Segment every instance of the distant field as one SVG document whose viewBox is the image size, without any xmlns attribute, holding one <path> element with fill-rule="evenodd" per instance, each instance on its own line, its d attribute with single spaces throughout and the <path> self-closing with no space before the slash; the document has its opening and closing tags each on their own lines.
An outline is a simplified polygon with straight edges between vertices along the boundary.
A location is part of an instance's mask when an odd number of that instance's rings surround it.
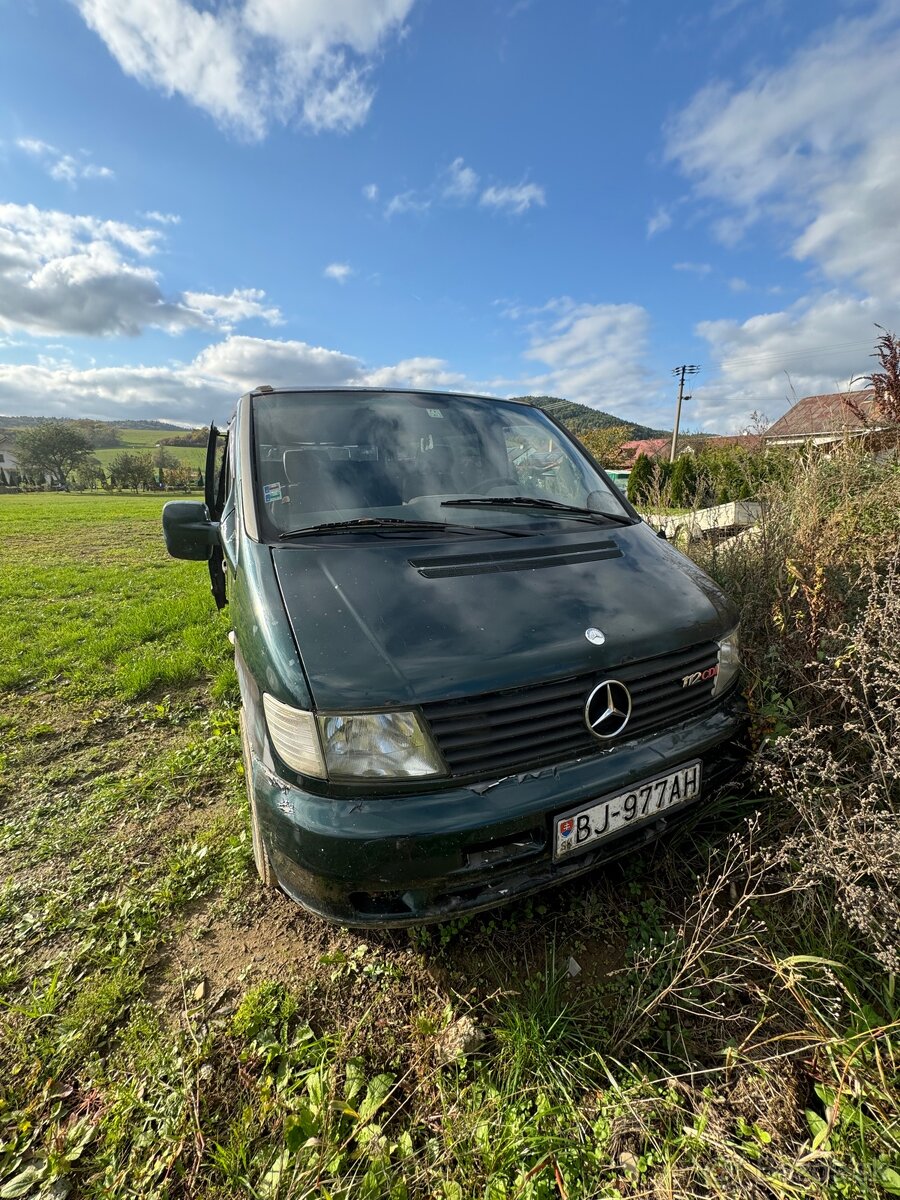
<svg viewBox="0 0 900 1200">
<path fill-rule="evenodd" d="M 122 444 L 117 447 L 99 449 L 93 452 L 106 469 L 115 457 L 122 452 L 154 454 L 160 434 L 154 431 L 136 430 L 124 430 L 120 432 Z M 202 470 L 205 462 L 206 448 L 201 446 L 166 446 L 165 451 L 183 465 Z"/>
<path fill-rule="evenodd" d="M 117 427 L 109 423 L 109 427 L 115 429 L 122 442 L 119 446 L 97 449 L 93 453 L 107 471 L 113 459 L 121 452 L 153 454 L 161 438 L 178 434 L 152 429 L 135 429 L 124 427 Z M 202 471 L 205 464 L 206 446 L 165 446 L 166 453 L 183 465 Z M 16 429 L 14 424 L 9 428 Z"/>
</svg>

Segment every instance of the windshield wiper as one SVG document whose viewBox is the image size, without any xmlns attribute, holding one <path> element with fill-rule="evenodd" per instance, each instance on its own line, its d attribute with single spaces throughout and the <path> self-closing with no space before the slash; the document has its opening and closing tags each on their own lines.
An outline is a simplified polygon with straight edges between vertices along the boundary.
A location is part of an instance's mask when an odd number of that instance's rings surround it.
<svg viewBox="0 0 900 1200">
<path fill-rule="evenodd" d="M 590 518 L 594 520 L 603 519 L 622 525 L 632 525 L 634 520 L 629 516 L 616 514 L 570 505 L 544 498 L 516 496 L 512 497 L 498 496 L 496 497 L 470 497 L 443 501 L 441 506 L 474 507 L 526 507 L 544 509 Z"/>
<path fill-rule="evenodd" d="M 381 529 L 409 531 L 434 531 L 460 533 L 498 533 L 515 536 L 527 536 L 518 531 L 503 529 L 487 529 L 483 527 L 432 521 L 384 517 L 386 518 L 357 518 L 341 521 L 322 523 L 285 532 L 279 534 L 279 540 L 295 539 L 311 535 L 336 532 L 371 531 L 375 532 Z"/>
</svg>

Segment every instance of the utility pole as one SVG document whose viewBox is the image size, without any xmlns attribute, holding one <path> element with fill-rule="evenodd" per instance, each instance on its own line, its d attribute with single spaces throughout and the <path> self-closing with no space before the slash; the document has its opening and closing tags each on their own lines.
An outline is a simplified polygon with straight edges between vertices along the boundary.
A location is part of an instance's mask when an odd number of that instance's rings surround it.
<svg viewBox="0 0 900 1200">
<path fill-rule="evenodd" d="M 683 400 L 692 398 L 684 395 L 684 387 L 685 377 L 697 374 L 701 366 L 694 364 L 684 364 L 672 370 L 673 375 L 679 377 L 679 387 L 676 413 L 670 452 L 670 463 L 675 460 L 681 413 Z"/>
</svg>

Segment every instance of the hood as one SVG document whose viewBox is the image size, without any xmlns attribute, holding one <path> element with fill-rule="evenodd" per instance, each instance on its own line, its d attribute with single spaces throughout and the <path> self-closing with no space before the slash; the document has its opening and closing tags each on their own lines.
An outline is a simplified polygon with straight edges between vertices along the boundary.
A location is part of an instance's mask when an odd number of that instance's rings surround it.
<svg viewBox="0 0 900 1200">
<path fill-rule="evenodd" d="M 405 537 L 359 537 L 353 534 L 271 548 L 275 569 L 316 708 L 336 710 L 417 704 L 529 684 L 573 674 L 608 669 L 718 637 L 737 620 L 732 606 L 699 568 L 644 525 L 550 533 L 524 538 L 461 536 L 437 540 Z M 606 635 L 602 646 L 589 643 L 584 634 L 592 626 Z"/>
</svg>

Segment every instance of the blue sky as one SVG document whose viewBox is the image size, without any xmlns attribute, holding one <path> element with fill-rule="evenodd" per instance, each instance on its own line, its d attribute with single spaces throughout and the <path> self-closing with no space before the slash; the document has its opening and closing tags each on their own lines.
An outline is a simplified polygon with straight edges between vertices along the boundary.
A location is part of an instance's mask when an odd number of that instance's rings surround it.
<svg viewBox="0 0 900 1200">
<path fill-rule="evenodd" d="M 698 0 L 680 5 L 649 0 L 231 0 L 0 0 L 0 412 L 171 418 L 198 422 L 226 416 L 237 394 L 254 384 L 374 384 L 558 394 L 638 421 L 671 424 L 674 365 L 702 364 L 685 416 L 688 427 L 728 433 L 744 426 L 754 410 L 778 417 L 795 396 L 838 389 L 869 369 L 876 324 L 900 327 L 900 0 Z"/>
</svg>

